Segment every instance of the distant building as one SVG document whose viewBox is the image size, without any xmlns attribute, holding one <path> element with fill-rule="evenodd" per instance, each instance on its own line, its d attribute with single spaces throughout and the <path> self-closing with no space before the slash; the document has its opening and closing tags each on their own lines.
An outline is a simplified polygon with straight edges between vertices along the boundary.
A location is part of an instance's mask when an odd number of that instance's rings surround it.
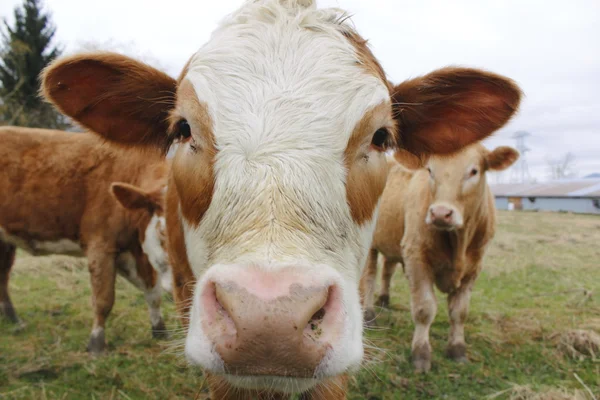
<svg viewBox="0 0 600 400">
<path fill-rule="evenodd" d="M 540 183 L 510 184 L 494 184 L 490 185 L 495 197 L 495 202 L 498 209 L 505 210 L 526 210 L 557 211 L 591 214 L 600 214 L 600 178 L 586 178 L 584 179 L 569 179 Z"/>
</svg>

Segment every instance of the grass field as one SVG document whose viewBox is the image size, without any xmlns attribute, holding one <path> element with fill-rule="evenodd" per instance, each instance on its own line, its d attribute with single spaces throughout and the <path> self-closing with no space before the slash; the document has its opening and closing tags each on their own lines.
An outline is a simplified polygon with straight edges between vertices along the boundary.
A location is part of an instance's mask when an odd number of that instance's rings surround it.
<svg viewBox="0 0 600 400">
<path fill-rule="evenodd" d="M 487 255 L 484 270 L 475 287 L 466 332 L 470 362 L 461 366 L 443 357 L 448 328 L 445 299 L 438 295 L 439 311 L 432 329 L 433 369 L 428 375 L 414 375 L 410 362 L 410 342 L 412 333 L 407 286 L 403 274 L 397 274 L 392 295 L 392 310 L 380 310 L 377 328 L 367 333 L 367 341 L 378 349 L 370 349 L 363 370 L 352 379 L 349 399 L 518 399 L 523 400 L 600 399 L 600 349 L 594 346 L 595 336 L 586 344 L 577 343 L 573 338 L 600 333 L 600 217 L 565 214 L 500 212 L 498 233 Z M 172 344 L 152 340 L 143 296 L 126 282 L 118 281 L 116 303 L 107 327 L 108 354 L 95 360 L 84 352 L 91 324 L 90 289 L 85 260 L 59 256 L 34 258 L 20 253 L 11 278 L 12 300 L 26 325 L 19 327 L 0 321 L 0 399 L 208 399 L 201 374 L 187 368 L 182 357 L 174 353 Z M 172 303 L 166 299 L 163 303 L 167 326 L 178 328 Z"/>
</svg>

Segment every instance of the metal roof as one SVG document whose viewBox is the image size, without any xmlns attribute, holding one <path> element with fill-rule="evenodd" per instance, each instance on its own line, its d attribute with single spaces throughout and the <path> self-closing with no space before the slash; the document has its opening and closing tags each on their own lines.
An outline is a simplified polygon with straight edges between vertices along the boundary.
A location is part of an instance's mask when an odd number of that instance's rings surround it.
<svg viewBox="0 0 600 400">
<path fill-rule="evenodd" d="M 509 197 L 600 197 L 600 179 L 591 179 L 573 179 L 553 181 L 549 182 L 517 184 L 513 183 L 507 184 L 491 184 L 490 186 L 495 196 Z"/>
</svg>

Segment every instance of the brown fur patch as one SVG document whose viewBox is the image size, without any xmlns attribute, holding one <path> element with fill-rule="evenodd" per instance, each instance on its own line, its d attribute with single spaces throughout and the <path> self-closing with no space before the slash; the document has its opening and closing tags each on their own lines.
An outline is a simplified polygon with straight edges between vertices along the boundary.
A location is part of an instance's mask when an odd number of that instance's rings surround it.
<svg viewBox="0 0 600 400">
<path fill-rule="evenodd" d="M 196 147 L 195 151 L 190 150 L 180 147 L 173 163 L 173 179 L 179 195 L 182 216 L 192 225 L 198 225 L 210 204 L 214 187 L 214 173 L 213 168 L 216 151 L 215 139 L 213 132 L 213 124 L 207 110 L 207 105 L 199 101 L 192 84 L 184 79 L 177 93 L 177 107 L 172 119 L 179 118 L 185 116 L 192 130 L 192 144 Z"/>
<path fill-rule="evenodd" d="M 182 326 L 187 327 L 189 316 L 189 309 L 191 305 L 195 280 L 194 276 L 188 261 L 185 240 L 179 214 L 179 196 L 174 181 L 173 174 L 171 173 L 168 186 L 166 200 L 167 249 L 173 276 L 173 295 Z"/>
<path fill-rule="evenodd" d="M 361 150 L 371 139 L 374 132 L 381 127 L 381 123 L 392 123 L 391 115 L 389 115 L 389 104 L 383 103 L 366 113 L 356 126 L 349 140 L 345 153 L 345 162 L 348 172 L 346 186 L 347 199 L 353 220 L 357 223 L 362 224 L 372 218 L 374 210 L 385 186 L 387 171 L 387 163 L 384 159 L 380 166 L 367 165 L 369 154 L 361 154 Z"/>
</svg>

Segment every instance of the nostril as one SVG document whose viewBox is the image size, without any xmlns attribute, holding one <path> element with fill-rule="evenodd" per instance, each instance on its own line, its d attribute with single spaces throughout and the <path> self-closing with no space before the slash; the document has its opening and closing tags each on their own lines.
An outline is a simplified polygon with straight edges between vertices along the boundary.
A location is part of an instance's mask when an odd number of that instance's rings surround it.
<svg viewBox="0 0 600 400">
<path fill-rule="evenodd" d="M 320 308 L 311 318 L 308 322 L 306 327 L 304 331 L 307 336 L 314 340 L 320 339 L 323 333 L 322 323 L 324 319 L 326 312 L 324 308 Z"/>
<path fill-rule="evenodd" d="M 450 211 L 449 209 L 445 216 L 446 218 L 450 218 L 452 216 L 453 212 L 454 211 L 450 209 Z"/>
<path fill-rule="evenodd" d="M 318 322 L 322 320 L 325 316 L 325 312 L 326 312 L 324 308 L 320 308 L 311 318 L 309 322 L 310 323 L 314 322 Z"/>
</svg>

